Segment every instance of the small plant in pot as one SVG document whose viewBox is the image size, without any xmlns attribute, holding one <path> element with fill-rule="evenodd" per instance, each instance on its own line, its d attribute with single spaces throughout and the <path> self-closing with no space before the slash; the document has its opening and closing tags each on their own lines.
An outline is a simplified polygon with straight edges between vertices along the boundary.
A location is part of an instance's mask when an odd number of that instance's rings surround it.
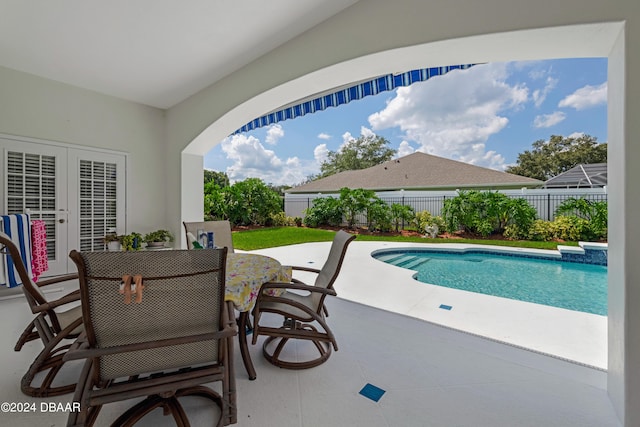
<svg viewBox="0 0 640 427">
<path fill-rule="evenodd" d="M 174 239 L 174 237 L 170 231 L 161 229 L 146 234 L 144 237 L 144 240 L 147 244 L 147 248 L 160 248 L 164 247 L 166 242 L 172 242 Z"/>
<path fill-rule="evenodd" d="M 122 244 L 122 249 L 126 251 L 136 251 L 142 248 L 143 237 L 140 233 L 133 232 L 133 233 L 121 236 L 120 235 L 120 240 Z"/>
<path fill-rule="evenodd" d="M 104 238 L 103 236 L 103 241 L 107 246 L 107 250 L 110 251 L 118 251 L 122 250 L 121 240 L 122 236 L 118 236 L 115 232 L 111 233 L 108 233 Z"/>
</svg>

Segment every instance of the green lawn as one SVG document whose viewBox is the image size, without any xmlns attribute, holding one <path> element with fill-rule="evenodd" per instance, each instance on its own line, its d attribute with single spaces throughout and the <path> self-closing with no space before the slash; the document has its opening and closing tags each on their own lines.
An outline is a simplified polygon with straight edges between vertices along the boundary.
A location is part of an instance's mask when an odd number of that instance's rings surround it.
<svg viewBox="0 0 640 427">
<path fill-rule="evenodd" d="M 233 239 L 234 247 L 241 250 L 252 250 L 310 242 L 332 241 L 335 232 L 326 230 L 300 227 L 274 227 L 252 230 L 233 232 Z M 445 239 L 441 238 L 433 239 L 417 237 L 358 235 L 356 241 L 382 241 L 428 243 L 465 243 L 543 249 L 557 249 L 558 242 L 519 241 L 476 239 Z M 577 242 L 565 242 L 561 245 L 577 246 Z"/>
</svg>

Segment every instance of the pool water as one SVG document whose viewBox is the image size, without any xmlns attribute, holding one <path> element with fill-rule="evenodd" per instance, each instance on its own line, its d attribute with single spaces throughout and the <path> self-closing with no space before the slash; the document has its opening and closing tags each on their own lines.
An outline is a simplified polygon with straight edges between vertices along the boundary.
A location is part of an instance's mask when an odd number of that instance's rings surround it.
<svg viewBox="0 0 640 427">
<path fill-rule="evenodd" d="M 479 293 L 607 316 L 607 266 L 566 262 L 550 259 L 498 255 L 482 252 L 452 253 L 412 250 L 401 251 L 397 250 L 379 251 L 373 255 L 376 259 L 401 267 L 416 271 L 415 278 L 421 282 Z"/>
</svg>

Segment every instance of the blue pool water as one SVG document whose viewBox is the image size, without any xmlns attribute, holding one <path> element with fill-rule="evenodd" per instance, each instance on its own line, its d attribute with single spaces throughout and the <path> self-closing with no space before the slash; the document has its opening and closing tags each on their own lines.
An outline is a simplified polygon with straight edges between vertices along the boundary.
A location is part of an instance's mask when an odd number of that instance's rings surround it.
<svg viewBox="0 0 640 427">
<path fill-rule="evenodd" d="M 607 316 L 607 266 L 566 262 L 551 259 L 498 255 L 480 251 L 462 253 L 447 253 L 413 249 L 407 250 L 392 249 L 387 251 L 378 251 L 373 256 L 379 260 L 401 267 L 416 271 L 415 278 L 421 282 L 452 288 L 568 309 Z"/>
</svg>

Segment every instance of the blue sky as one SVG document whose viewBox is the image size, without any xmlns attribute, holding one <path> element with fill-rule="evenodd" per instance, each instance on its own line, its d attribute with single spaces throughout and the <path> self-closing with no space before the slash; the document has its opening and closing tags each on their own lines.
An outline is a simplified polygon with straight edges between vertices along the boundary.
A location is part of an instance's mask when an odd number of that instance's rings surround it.
<svg viewBox="0 0 640 427">
<path fill-rule="evenodd" d="M 607 58 L 590 58 L 482 64 L 463 70 L 456 70 L 442 76 L 323 111 L 284 121 L 268 127 L 226 138 L 205 156 L 204 167 L 208 169 L 226 172 L 233 182 L 254 176 L 274 185 L 294 185 L 304 181 L 307 176 L 318 173 L 328 150 L 337 151 L 349 139 L 369 134 L 380 135 L 389 140 L 391 148 L 398 150 L 398 157 L 419 151 L 498 170 L 516 163 L 518 154 L 529 149 L 535 140 L 548 140 L 551 135 L 571 136 L 582 133 L 596 137 L 599 142 L 607 142 L 606 98 L 607 94 Z"/>
</svg>

